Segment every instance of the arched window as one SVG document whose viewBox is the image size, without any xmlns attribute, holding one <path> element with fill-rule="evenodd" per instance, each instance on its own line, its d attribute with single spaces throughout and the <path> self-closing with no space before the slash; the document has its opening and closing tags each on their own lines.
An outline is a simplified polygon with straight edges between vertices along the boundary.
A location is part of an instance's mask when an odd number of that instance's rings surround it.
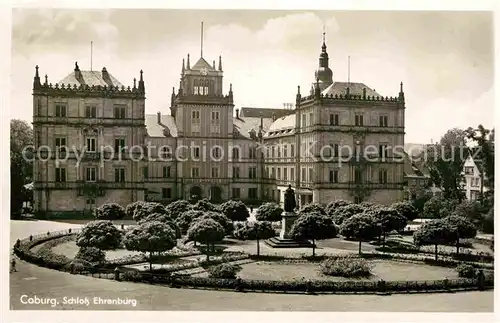
<svg viewBox="0 0 500 323">
<path fill-rule="evenodd" d="M 203 89 L 203 93 L 204 95 L 208 95 L 209 81 L 210 80 L 206 80 L 202 83 L 204 83 L 203 86 L 204 84 Z"/>
<path fill-rule="evenodd" d="M 199 94 L 198 89 L 199 82 L 196 78 L 194 81 L 194 85 L 193 90 L 194 95 L 198 95 Z"/>
</svg>

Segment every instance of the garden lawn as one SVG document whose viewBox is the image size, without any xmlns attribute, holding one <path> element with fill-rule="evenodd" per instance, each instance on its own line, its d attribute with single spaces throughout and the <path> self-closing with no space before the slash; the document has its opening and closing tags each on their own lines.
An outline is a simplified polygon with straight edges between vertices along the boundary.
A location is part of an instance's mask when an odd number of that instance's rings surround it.
<svg viewBox="0 0 500 323">
<path fill-rule="evenodd" d="M 314 280 L 334 280 L 339 281 L 352 280 L 352 278 L 335 277 L 323 275 L 319 269 L 319 264 L 309 263 L 289 263 L 267 262 L 257 262 L 243 265 L 242 269 L 238 275 L 241 279 L 266 280 L 290 280 L 303 278 Z M 382 279 L 388 281 L 390 280 L 397 281 L 433 280 L 446 279 L 457 279 L 458 275 L 453 268 L 449 268 L 419 264 L 382 260 L 371 260 L 368 262 L 373 263 L 372 276 L 368 278 L 355 279 L 358 280 L 378 280 Z"/>
<path fill-rule="evenodd" d="M 58 245 L 52 248 L 52 250 L 55 254 L 59 254 L 64 255 L 70 259 L 74 259 L 79 249 L 80 248 L 76 245 L 76 241 L 70 241 Z M 141 254 L 140 252 L 130 251 L 123 249 L 118 249 L 114 250 L 109 250 L 105 251 L 107 261 L 108 260 L 114 259 L 130 255 L 134 255 Z"/>
</svg>

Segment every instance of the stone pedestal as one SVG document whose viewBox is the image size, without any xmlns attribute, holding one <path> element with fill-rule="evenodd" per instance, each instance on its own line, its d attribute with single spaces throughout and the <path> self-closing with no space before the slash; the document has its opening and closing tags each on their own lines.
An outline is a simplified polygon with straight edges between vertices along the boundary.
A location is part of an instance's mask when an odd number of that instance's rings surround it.
<svg viewBox="0 0 500 323">
<path fill-rule="evenodd" d="M 290 232 L 292 226 L 293 226 L 294 222 L 297 218 L 297 214 L 294 212 L 284 212 L 282 216 L 282 227 L 279 235 L 280 239 L 291 239 Z"/>
<path fill-rule="evenodd" d="M 290 236 L 290 232 L 293 225 L 298 216 L 295 212 L 284 212 L 282 216 L 282 226 L 279 237 L 274 237 L 267 240 L 265 242 L 267 245 L 273 248 L 291 248 L 312 247 L 312 244 L 308 241 L 301 241 L 295 240 Z"/>
</svg>

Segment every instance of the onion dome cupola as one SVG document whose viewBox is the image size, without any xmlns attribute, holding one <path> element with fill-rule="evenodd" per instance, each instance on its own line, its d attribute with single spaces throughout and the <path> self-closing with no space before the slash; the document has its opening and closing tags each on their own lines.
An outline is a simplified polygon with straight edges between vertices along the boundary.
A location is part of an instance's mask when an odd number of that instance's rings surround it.
<svg viewBox="0 0 500 323">
<path fill-rule="evenodd" d="M 329 66 L 329 59 L 327 51 L 326 52 L 327 47 L 325 41 L 325 33 L 323 33 L 323 41 L 322 48 L 319 59 L 319 66 L 315 73 L 315 79 L 319 81 L 322 90 L 333 83 L 333 73 Z"/>
</svg>

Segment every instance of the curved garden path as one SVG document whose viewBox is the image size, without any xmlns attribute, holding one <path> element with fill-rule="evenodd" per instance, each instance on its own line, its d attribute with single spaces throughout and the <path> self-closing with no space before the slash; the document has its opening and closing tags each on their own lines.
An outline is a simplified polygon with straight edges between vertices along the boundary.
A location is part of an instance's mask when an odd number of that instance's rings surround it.
<svg viewBox="0 0 500 323">
<path fill-rule="evenodd" d="M 18 272 L 10 273 L 10 309 L 15 310 L 64 309 L 87 310 L 163 310 L 223 311 L 227 310 L 250 311 L 362 311 L 381 312 L 385 311 L 408 312 L 492 312 L 494 292 L 463 292 L 451 294 L 415 294 L 407 295 L 401 294 L 389 296 L 365 295 L 301 295 L 240 293 L 184 289 L 174 289 L 166 287 L 106 280 L 59 272 L 18 261 Z M 44 221 L 11 221 L 11 244 L 13 245 L 16 239 L 39 233 L 76 227 L 74 224 Z M 125 305 L 62 305 L 62 297 L 87 297 L 91 299 L 95 296 L 106 298 L 128 297 L 137 299 L 137 306 Z M 60 304 L 53 308 L 48 305 L 34 305 L 22 304 L 20 299 L 22 295 L 36 296 L 40 298 L 49 297 L 58 299 Z"/>
</svg>

